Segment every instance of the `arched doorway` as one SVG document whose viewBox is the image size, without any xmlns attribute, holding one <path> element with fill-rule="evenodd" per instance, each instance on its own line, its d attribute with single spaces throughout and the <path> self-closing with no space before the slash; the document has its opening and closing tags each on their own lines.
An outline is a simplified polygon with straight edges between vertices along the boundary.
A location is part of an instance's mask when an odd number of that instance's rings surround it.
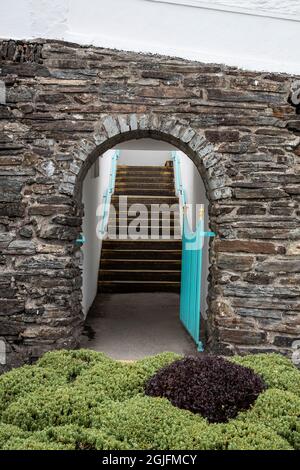
<svg viewBox="0 0 300 470">
<path fill-rule="evenodd" d="M 203 229 L 208 230 L 208 204 L 203 183 L 196 166 L 186 155 L 167 143 L 150 139 L 128 140 L 102 156 L 93 165 L 84 180 L 83 189 L 84 214 L 82 238 L 83 242 L 83 312 L 87 316 L 81 346 L 102 351 L 118 359 L 135 359 L 168 350 L 182 354 L 191 354 L 203 348 L 200 338 L 200 309 L 202 321 L 202 339 L 205 335 L 204 329 L 207 307 L 208 249 L 207 239 L 201 250 L 191 246 L 190 234 L 195 234 L 200 208 L 206 213 L 203 219 Z M 190 233 L 185 233 L 187 249 L 182 251 L 182 231 Z M 182 259 L 184 265 L 181 276 Z"/>
<path fill-rule="evenodd" d="M 127 116 L 115 120 L 110 117 L 103 121 L 103 126 L 106 132 L 110 137 L 103 139 L 102 135 L 97 138 L 103 141 L 100 145 L 93 149 L 89 148 L 90 152 L 83 159 L 82 152 L 82 146 L 79 151 L 84 162 L 81 167 L 76 182 L 74 195 L 78 205 L 82 209 L 79 201 L 82 191 L 82 184 L 89 169 L 95 162 L 99 155 L 123 142 L 134 140 L 149 139 L 165 142 L 182 151 L 193 161 L 203 181 L 206 193 L 209 193 L 208 177 L 206 167 L 209 166 L 209 161 L 215 158 L 212 146 L 204 139 L 202 135 L 189 128 L 184 128 L 174 121 L 168 121 L 168 125 L 165 128 L 165 132 L 156 129 L 157 121 L 155 117 L 142 116 L 140 122 L 137 121 L 137 117 Z M 208 288 L 210 292 L 207 311 L 210 309 L 211 287 Z M 208 321 L 208 337 L 210 326 Z M 124 132 L 119 132 L 123 128 Z M 97 140 L 96 135 L 93 140 Z M 210 209 L 208 206 L 208 213 Z"/>
</svg>

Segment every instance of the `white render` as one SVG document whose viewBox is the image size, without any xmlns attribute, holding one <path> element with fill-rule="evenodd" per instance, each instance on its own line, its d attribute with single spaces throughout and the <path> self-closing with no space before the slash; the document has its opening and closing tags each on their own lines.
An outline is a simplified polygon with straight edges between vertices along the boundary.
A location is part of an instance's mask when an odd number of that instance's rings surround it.
<svg viewBox="0 0 300 470">
<path fill-rule="evenodd" d="M 285 72 L 293 74 L 300 74 L 300 64 L 297 47 L 299 43 L 300 29 L 300 0 L 213 0 L 204 2 L 199 0 L 84 0 L 17 0 L 13 2 L 1 2 L 0 37 L 20 39 L 46 38 L 77 42 L 86 45 L 92 45 L 144 52 L 157 53 L 207 62 L 223 63 L 252 70 Z"/>
<path fill-rule="evenodd" d="M 94 172 L 95 166 L 92 166 L 86 176 L 83 184 L 82 201 L 84 205 L 84 215 L 82 223 L 82 231 L 85 241 L 82 246 L 82 301 L 83 313 L 86 316 L 90 308 L 97 293 L 98 285 L 98 274 L 102 241 L 97 236 L 96 230 L 99 219 L 96 215 L 97 208 L 102 202 L 103 195 L 109 184 L 109 176 L 110 172 L 112 149 L 103 155 L 99 160 L 99 177 L 94 177 Z"/>
</svg>

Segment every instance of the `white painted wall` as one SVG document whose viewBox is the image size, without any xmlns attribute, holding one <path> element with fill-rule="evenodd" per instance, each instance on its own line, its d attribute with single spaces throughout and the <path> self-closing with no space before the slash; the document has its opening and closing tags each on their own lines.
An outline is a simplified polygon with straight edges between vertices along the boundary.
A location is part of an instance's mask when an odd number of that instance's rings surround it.
<svg viewBox="0 0 300 470">
<path fill-rule="evenodd" d="M 176 150 L 176 148 L 170 144 L 166 142 L 163 141 L 150 138 L 144 138 L 140 139 L 135 139 L 126 141 L 117 145 L 116 148 L 120 149 L 121 150 L 150 150 L 153 152 L 159 151 Z"/>
<path fill-rule="evenodd" d="M 91 167 L 85 178 L 83 185 L 83 192 L 82 199 L 84 206 L 84 215 L 82 225 L 82 232 L 85 238 L 85 242 L 82 247 L 83 260 L 82 261 L 82 276 L 83 280 L 82 287 L 82 301 L 83 313 L 86 316 L 90 308 L 97 293 L 97 285 L 101 248 L 102 242 L 97 238 L 96 227 L 100 217 L 96 217 L 97 206 L 101 203 L 104 192 L 108 188 L 111 162 L 112 149 L 99 158 L 99 177 L 94 177 L 94 173 L 95 165 Z"/>
<path fill-rule="evenodd" d="M 8 3 L 1 0 L 0 37 L 21 39 L 43 37 L 113 48 L 137 51 L 158 53 L 207 62 L 215 62 L 255 70 L 277 71 L 300 74 L 300 67 L 297 51 L 300 32 L 300 0 L 213 0 L 207 1 L 195 0 L 85 0 L 84 5 L 82 0 L 17 0 Z"/>
<path fill-rule="evenodd" d="M 118 163 L 121 165 L 129 165 L 156 166 L 164 166 L 167 160 L 171 160 L 171 151 L 162 151 L 140 150 L 121 150 L 119 159 Z"/>
</svg>

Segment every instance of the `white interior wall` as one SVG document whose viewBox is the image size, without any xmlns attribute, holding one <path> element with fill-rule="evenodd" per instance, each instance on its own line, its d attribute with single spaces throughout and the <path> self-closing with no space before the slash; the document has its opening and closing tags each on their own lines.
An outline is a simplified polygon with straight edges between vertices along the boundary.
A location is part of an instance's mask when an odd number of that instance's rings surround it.
<svg viewBox="0 0 300 470">
<path fill-rule="evenodd" d="M 121 150 L 119 159 L 118 164 L 123 165 L 136 166 L 134 165 L 141 166 L 164 166 L 166 161 L 171 160 L 171 151 L 163 151 L 141 150 Z"/>
<path fill-rule="evenodd" d="M 95 165 L 91 167 L 84 180 L 83 187 L 82 199 L 84 206 L 84 215 L 82 225 L 82 233 L 85 238 L 85 242 L 82 246 L 82 253 L 83 257 L 82 264 L 82 306 L 85 317 L 92 304 L 97 293 L 98 284 L 98 275 L 102 242 L 97 236 L 96 229 L 99 218 L 96 214 L 98 205 L 101 203 L 104 192 L 108 188 L 111 162 L 112 149 L 99 158 L 99 176 L 95 177 L 94 173 L 95 169 Z"/>
<path fill-rule="evenodd" d="M 193 0 L 85 0 L 84 5 L 82 0 L 16 0 L 12 2 L 1 1 L 0 37 L 17 39 L 44 38 L 58 39 L 85 44 L 143 52 L 157 53 L 207 62 L 223 63 L 248 69 L 285 72 L 295 74 L 300 74 L 300 64 L 295 48 L 299 41 L 300 27 L 300 0 L 213 0 L 209 1 Z"/>
<path fill-rule="evenodd" d="M 151 152 L 162 151 L 167 151 L 176 150 L 176 148 L 167 142 L 150 138 L 143 138 L 139 139 L 134 139 L 126 141 L 117 145 L 116 148 L 123 150 L 151 150 Z"/>
</svg>

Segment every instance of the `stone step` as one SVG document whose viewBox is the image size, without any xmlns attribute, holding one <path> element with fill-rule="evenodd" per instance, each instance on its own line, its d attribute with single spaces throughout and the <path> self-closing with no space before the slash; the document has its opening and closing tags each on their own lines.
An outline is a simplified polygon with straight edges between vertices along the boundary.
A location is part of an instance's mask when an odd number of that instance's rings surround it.
<svg viewBox="0 0 300 470">
<path fill-rule="evenodd" d="M 138 215 L 134 216 L 128 216 L 128 214 L 126 219 L 126 213 L 120 213 L 115 215 L 116 217 L 111 216 L 108 221 L 108 225 L 122 225 L 127 221 L 127 225 L 138 218 L 138 220 L 141 226 L 151 226 L 155 227 L 157 226 L 161 227 L 162 225 L 167 226 L 169 225 L 173 227 L 173 226 L 180 227 L 180 221 L 179 217 L 174 217 L 174 214 L 170 214 L 170 217 L 164 216 L 164 218 L 151 218 L 151 213 L 148 218 L 142 218 Z"/>
<path fill-rule="evenodd" d="M 137 188 L 137 190 L 140 186 L 140 184 L 142 184 L 144 188 L 148 188 L 153 189 L 157 188 L 157 180 L 148 182 L 149 181 L 142 181 L 138 179 L 136 182 L 132 181 L 122 181 L 124 180 L 118 181 L 116 179 L 116 183 L 115 186 L 119 188 Z M 174 182 L 172 181 L 165 181 L 163 178 L 160 184 L 164 189 L 169 189 L 173 190 L 174 188 Z"/>
<path fill-rule="evenodd" d="M 167 281 L 102 281 L 98 283 L 98 289 L 99 293 L 119 293 L 142 292 L 169 292 L 180 293 L 180 282 L 174 281 L 173 282 Z"/>
<path fill-rule="evenodd" d="M 102 249 L 101 260 L 108 259 L 112 260 L 115 259 L 124 259 L 128 260 L 133 259 L 141 259 L 153 261 L 156 260 L 175 260 L 180 261 L 182 254 L 181 250 L 138 250 L 122 249 L 124 250 L 116 248 L 114 249 Z"/>
<path fill-rule="evenodd" d="M 133 270 L 125 269 L 127 270 L 113 269 L 101 269 L 99 272 L 99 281 L 106 280 L 112 280 L 139 281 L 143 280 L 152 281 L 180 281 L 181 272 L 179 268 L 179 270 L 147 270 L 141 269 Z"/>
<path fill-rule="evenodd" d="M 143 204 L 143 205 L 151 207 L 151 205 L 160 205 L 164 204 L 171 205 L 179 205 L 178 202 L 178 198 L 175 196 L 146 196 L 142 195 L 140 196 L 131 195 L 127 196 L 127 205 L 138 204 Z M 111 199 L 111 203 L 115 206 L 119 205 L 119 196 L 113 195 Z"/>
<path fill-rule="evenodd" d="M 112 225 L 108 225 L 108 232 L 109 236 L 111 239 L 113 234 L 119 235 L 120 234 L 125 235 L 125 234 L 133 236 L 137 235 L 141 232 L 141 236 L 146 236 L 146 235 L 155 237 L 159 236 L 163 237 L 166 241 L 170 235 L 171 239 L 175 238 L 177 239 L 181 239 L 181 230 L 179 226 L 175 227 L 171 226 L 167 228 L 158 226 L 154 227 L 146 226 L 135 229 L 130 228 L 130 232 L 128 226 L 126 227 Z"/>
<path fill-rule="evenodd" d="M 173 167 L 172 166 L 160 165 L 126 165 L 118 164 L 117 167 L 118 170 L 122 170 L 126 169 L 133 170 L 146 170 L 144 171 L 158 170 L 173 171 Z"/>
<path fill-rule="evenodd" d="M 134 252 L 140 250 L 149 250 L 153 251 L 170 250 L 181 250 L 182 244 L 182 240 L 113 240 L 105 239 L 102 244 L 102 249 L 117 250 L 133 250 Z"/>
<path fill-rule="evenodd" d="M 145 176 L 146 175 L 137 174 L 135 175 L 131 174 L 127 174 L 123 173 L 125 174 L 118 174 L 117 173 L 115 182 L 116 184 L 121 183 L 132 183 L 141 184 L 145 183 L 154 184 L 159 182 L 161 184 L 170 184 L 168 185 L 174 184 L 174 179 L 172 175 L 162 174 L 149 174 Z"/>
<path fill-rule="evenodd" d="M 158 259 L 154 260 L 150 259 L 138 259 L 138 257 L 135 259 L 107 259 L 102 257 L 101 262 L 100 269 L 107 270 L 137 270 L 150 271 L 154 270 L 171 271 L 177 271 L 181 269 L 181 260 L 164 260 Z"/>
<path fill-rule="evenodd" d="M 147 211 L 148 217 L 147 216 L 140 220 L 157 221 L 157 220 L 161 221 L 163 220 L 165 221 L 170 219 L 170 221 L 174 220 L 177 222 L 176 223 L 180 224 L 180 217 L 179 212 L 174 211 L 166 212 L 161 212 L 157 214 L 156 215 L 156 210 L 154 213 L 152 218 L 151 215 L 151 211 Z M 121 219 L 127 218 L 128 221 L 134 220 L 141 215 L 140 214 L 138 210 L 135 215 L 128 214 L 128 213 L 129 212 L 116 210 L 115 212 L 116 216 L 116 220 Z M 113 220 L 115 218 L 110 213 L 109 221 Z M 141 214 L 142 215 L 147 215 L 145 214 Z"/>
<path fill-rule="evenodd" d="M 132 187 L 120 188 L 117 186 L 114 191 L 114 195 L 130 195 L 139 196 L 141 195 L 150 197 L 153 196 L 175 196 L 175 190 L 170 189 L 158 188 L 152 188 L 154 189 L 139 187 L 140 188 L 135 187 L 131 188 Z"/>
<path fill-rule="evenodd" d="M 136 240 L 119 240 L 107 239 L 103 241 L 102 248 L 101 262 L 99 272 L 99 291 L 104 292 L 144 292 L 164 291 L 179 292 L 181 271 L 181 236 L 178 199 L 175 194 L 173 168 L 153 166 L 149 167 L 137 166 L 124 166 L 118 165 L 115 188 L 111 201 L 116 210 L 116 219 L 110 214 L 108 228 L 109 233 L 113 233 L 117 235 L 125 230 L 120 221 L 126 222 L 126 230 L 131 222 L 141 215 L 143 217 L 138 219 L 141 229 L 142 237 L 146 235 L 153 236 L 153 230 L 160 239 L 156 240 L 140 238 Z M 147 214 L 141 214 L 138 210 L 134 215 L 128 216 L 128 209 L 134 204 L 141 204 L 146 206 Z M 168 210 L 165 212 L 153 210 L 163 204 L 177 207 L 176 212 Z M 119 204 L 120 200 L 119 196 L 127 196 L 127 213 Z"/>
<path fill-rule="evenodd" d="M 118 165 L 117 168 L 117 174 L 122 173 L 131 173 L 135 174 L 137 173 L 141 173 L 146 175 L 151 173 L 168 174 L 172 175 L 175 173 L 174 172 L 173 168 L 164 166 L 132 166 Z"/>
</svg>

